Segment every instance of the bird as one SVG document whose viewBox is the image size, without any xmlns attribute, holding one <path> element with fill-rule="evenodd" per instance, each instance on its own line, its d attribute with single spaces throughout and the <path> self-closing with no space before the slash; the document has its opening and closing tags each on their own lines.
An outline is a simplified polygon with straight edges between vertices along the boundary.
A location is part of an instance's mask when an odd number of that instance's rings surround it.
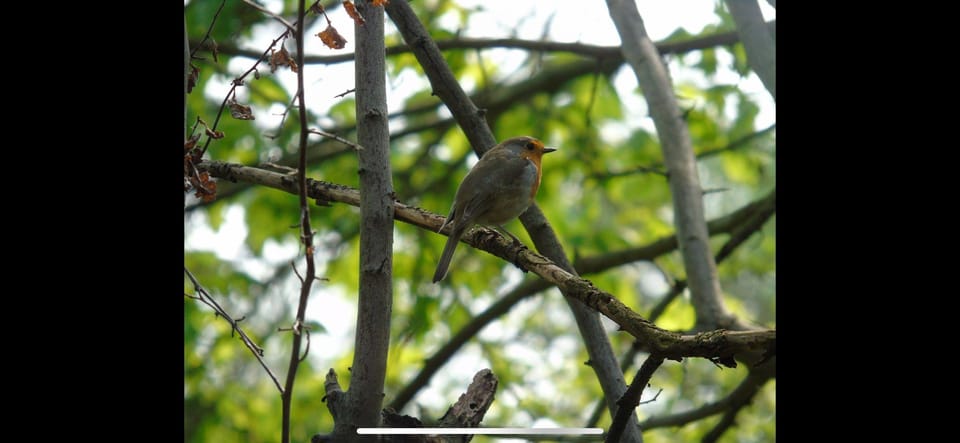
<svg viewBox="0 0 960 443">
<path fill-rule="evenodd" d="M 530 136 L 520 136 L 508 139 L 495 146 L 485 153 L 464 178 L 457 189 L 451 210 L 438 232 L 448 225 L 452 227 L 433 277 L 433 283 L 437 283 L 445 277 L 454 252 L 463 233 L 474 224 L 493 226 L 506 233 L 513 239 L 515 244 L 520 244 L 520 240 L 501 226 L 523 213 L 533 202 L 540 185 L 542 174 L 541 160 L 543 155 L 558 150 L 551 147 L 546 147 L 542 141 Z"/>
</svg>

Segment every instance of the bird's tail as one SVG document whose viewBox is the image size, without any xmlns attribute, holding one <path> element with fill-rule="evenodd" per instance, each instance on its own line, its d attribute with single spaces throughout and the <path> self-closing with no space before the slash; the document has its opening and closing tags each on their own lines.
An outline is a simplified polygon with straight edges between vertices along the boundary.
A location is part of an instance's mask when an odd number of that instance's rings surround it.
<svg viewBox="0 0 960 443">
<path fill-rule="evenodd" d="M 433 279 L 433 283 L 439 282 L 441 280 L 446 276 L 450 262 L 459 242 L 459 240 L 463 232 L 463 229 L 457 229 L 455 227 L 448 238 L 438 263 Z"/>
</svg>

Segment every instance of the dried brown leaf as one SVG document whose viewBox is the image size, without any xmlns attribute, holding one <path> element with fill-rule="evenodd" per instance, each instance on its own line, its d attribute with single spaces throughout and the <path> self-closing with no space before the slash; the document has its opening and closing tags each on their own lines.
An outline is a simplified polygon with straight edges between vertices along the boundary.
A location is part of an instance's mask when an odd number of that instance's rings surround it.
<svg viewBox="0 0 960 443">
<path fill-rule="evenodd" d="M 388 4 L 389 4 L 389 0 L 372 0 L 371 3 L 374 6 L 384 6 Z"/>
<path fill-rule="evenodd" d="M 201 172 L 197 178 L 191 179 L 191 183 L 196 191 L 195 192 L 195 196 L 202 199 L 205 202 L 212 202 L 216 197 L 216 191 L 217 187 L 215 181 L 211 180 L 208 172 Z"/>
<path fill-rule="evenodd" d="M 222 131 L 216 130 L 212 130 L 206 127 L 205 132 L 210 138 L 215 139 L 221 139 L 224 137 L 224 133 Z"/>
<path fill-rule="evenodd" d="M 347 41 L 337 31 L 332 25 L 328 25 L 328 27 L 323 31 L 317 34 L 325 45 L 333 49 L 343 49 Z"/>
<path fill-rule="evenodd" d="M 324 14 L 325 12 L 323 6 L 318 2 L 315 3 L 310 7 L 309 11 L 314 13 L 317 14 Z"/>
<path fill-rule="evenodd" d="M 188 77 L 187 92 L 190 93 L 197 83 L 199 75 L 199 69 L 191 63 L 190 68 L 190 73 Z"/>
<path fill-rule="evenodd" d="M 255 118 L 252 114 L 252 111 L 250 107 L 238 103 L 235 99 L 231 98 L 231 99 L 228 103 L 230 110 L 231 116 L 237 119 L 242 120 L 255 120 Z"/>
<path fill-rule="evenodd" d="M 270 67 L 271 73 L 275 72 L 279 65 L 288 65 L 291 59 L 288 52 L 285 47 L 281 47 L 280 51 L 274 51 L 271 55 L 269 63 Z"/>
<path fill-rule="evenodd" d="M 184 151 L 185 153 L 192 149 L 196 146 L 196 144 L 200 137 L 200 134 L 195 134 L 195 135 L 191 137 L 184 142 Z"/>
<path fill-rule="evenodd" d="M 352 2 L 348 0 L 346 0 L 343 4 L 344 7 L 349 16 L 354 19 L 355 23 L 359 26 L 365 24 L 365 20 L 362 16 L 356 9 L 356 8 Z"/>
</svg>

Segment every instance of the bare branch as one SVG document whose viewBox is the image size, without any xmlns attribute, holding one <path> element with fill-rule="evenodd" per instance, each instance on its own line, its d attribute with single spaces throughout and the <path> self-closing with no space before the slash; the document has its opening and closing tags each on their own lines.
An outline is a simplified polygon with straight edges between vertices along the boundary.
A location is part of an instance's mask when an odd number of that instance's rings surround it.
<svg viewBox="0 0 960 443">
<path fill-rule="evenodd" d="M 287 30 L 289 32 L 296 32 L 295 27 L 283 18 L 277 15 L 258 4 L 253 2 L 249 0 L 242 0 L 243 2 L 257 10 L 274 19 L 281 23 Z"/>
<path fill-rule="evenodd" d="M 285 388 L 282 397 L 282 443 L 290 443 L 290 423 L 292 394 L 301 358 L 300 349 L 303 338 L 303 327 L 307 305 L 312 285 L 316 275 L 314 256 L 313 233 L 311 226 L 306 181 L 307 160 L 306 156 L 308 132 L 306 107 L 304 98 L 305 92 L 302 69 L 297 69 L 297 100 L 299 108 L 299 151 L 300 157 L 297 176 L 300 215 L 301 241 L 304 247 L 304 256 L 306 264 L 306 273 L 302 279 L 292 338 L 292 345 Z M 302 66 L 303 61 L 305 4 L 306 0 L 299 0 L 298 5 L 298 17 L 295 36 L 297 48 L 296 59 L 298 66 Z"/>
<path fill-rule="evenodd" d="M 338 141 L 347 145 L 351 147 L 357 151 L 364 149 L 361 145 L 350 141 L 337 135 L 330 133 L 317 129 L 310 129 L 309 132 L 315 134 L 319 135 Z"/>
<path fill-rule="evenodd" d="M 607 0 L 609 10 L 622 42 L 622 52 L 635 73 L 646 100 L 657 131 L 668 172 L 668 179 L 674 206 L 674 223 L 679 234 L 680 248 L 696 315 L 697 330 L 721 328 L 747 329 L 726 307 L 722 298 L 715 262 L 711 253 L 702 200 L 702 193 L 688 129 L 674 95 L 672 83 L 665 66 L 647 34 L 634 0 Z"/>
<path fill-rule="evenodd" d="M 737 27 L 737 31 L 747 55 L 747 62 L 770 93 L 773 99 L 776 100 L 776 44 L 773 34 L 763 21 L 763 17 L 757 0 L 725 0 L 726 5 Z"/>
<path fill-rule="evenodd" d="M 495 145 L 496 141 L 485 119 L 495 117 L 480 109 L 472 102 L 456 79 L 430 35 L 405 0 L 393 0 L 385 8 L 407 44 L 413 48 L 414 54 L 428 78 L 434 93 L 441 98 L 479 156 Z M 585 308 L 584 304 L 573 301 L 569 292 L 573 288 L 557 285 L 571 309 L 594 369 L 610 408 L 614 407 L 614 399 L 619 397 L 626 390 L 622 374 L 608 338 L 597 313 Z M 557 269 L 571 278 L 579 280 L 556 235 L 537 204 L 533 203 L 519 218 L 537 249 L 559 265 Z M 643 439 L 631 425 L 627 430 L 628 441 L 639 441 Z"/>
<path fill-rule="evenodd" d="M 238 324 L 239 320 L 234 320 L 215 300 L 202 286 L 188 269 L 184 266 L 184 271 L 193 284 L 196 291 L 199 295 L 193 296 L 186 294 L 187 297 L 200 301 L 214 309 L 215 313 L 226 320 L 230 324 L 232 329 L 232 333 L 236 333 L 262 366 L 281 394 L 283 393 L 283 388 L 280 384 L 277 378 L 262 358 L 264 353 L 263 349 L 254 343 L 242 328 Z"/>
<path fill-rule="evenodd" d="M 336 441 L 355 441 L 357 427 L 377 427 L 380 422 L 389 347 L 393 292 L 394 202 L 386 94 L 386 66 L 384 54 L 384 13 L 382 8 L 368 1 L 359 1 L 356 5 L 356 12 L 363 17 L 363 25 L 354 22 L 357 53 L 355 76 L 356 89 L 357 143 L 351 145 L 358 151 L 360 190 L 360 237 L 359 290 L 355 341 L 350 388 L 347 394 L 347 415 L 335 423 L 333 436 Z"/>
<path fill-rule="evenodd" d="M 613 420 L 605 441 L 611 443 L 615 443 L 620 442 L 620 438 L 628 422 L 630 416 L 635 416 L 634 411 L 640 402 L 641 395 L 655 371 L 660 367 L 664 360 L 662 356 L 655 354 L 651 354 L 640 367 L 631 384 L 624 394 L 617 402 L 618 408 Z"/>
<path fill-rule="evenodd" d="M 496 391 L 499 381 L 490 369 L 483 369 L 475 374 L 472 382 L 464 393 L 460 396 L 455 404 L 451 406 L 439 421 L 439 427 L 451 427 L 462 428 L 477 427 L 483 419 L 487 411 L 494 401 Z"/>
<path fill-rule="evenodd" d="M 203 47 L 207 40 L 210 39 L 210 35 L 219 16 L 225 4 L 226 0 L 221 0 L 221 2 L 211 21 L 210 25 L 207 30 L 203 38 L 195 45 L 191 44 L 192 49 L 190 53 L 190 58 L 192 59 L 199 48 Z"/>
<path fill-rule="evenodd" d="M 774 360 L 756 369 L 752 369 L 736 389 L 720 400 L 689 411 L 660 417 L 655 416 L 648 419 L 640 424 L 642 429 L 647 430 L 656 428 L 681 426 L 726 411 L 738 410 L 749 403 L 765 384 L 769 380 L 775 376 L 776 365 Z"/>
<path fill-rule="evenodd" d="M 475 317 L 452 337 L 430 357 L 426 359 L 420 371 L 396 396 L 389 406 L 398 410 L 402 409 L 413 397 L 452 356 L 471 338 L 490 323 L 505 314 L 517 303 L 554 286 L 543 279 L 527 279 L 508 293 L 497 297 L 497 301 Z M 646 245 L 592 257 L 583 257 L 576 259 L 573 266 L 585 276 L 637 261 L 649 261 L 676 249 L 677 243 L 675 236 L 669 236 Z M 749 204 L 729 215 L 713 220 L 708 224 L 711 235 L 717 235 L 732 232 L 752 217 L 767 220 L 775 212 L 775 192 L 771 195 Z M 651 311 L 649 321 L 655 322 L 670 303 L 678 297 L 686 288 L 685 281 L 678 281 Z M 622 360 L 621 370 L 626 371 L 630 362 L 640 350 L 641 346 L 634 346 Z M 397 208 L 397 220 L 409 222 L 406 211 Z M 599 418 L 599 413 L 595 412 L 587 426 L 593 426 Z M 439 226 L 428 228 L 435 231 Z M 718 257 L 718 263 L 723 259 Z"/>
</svg>

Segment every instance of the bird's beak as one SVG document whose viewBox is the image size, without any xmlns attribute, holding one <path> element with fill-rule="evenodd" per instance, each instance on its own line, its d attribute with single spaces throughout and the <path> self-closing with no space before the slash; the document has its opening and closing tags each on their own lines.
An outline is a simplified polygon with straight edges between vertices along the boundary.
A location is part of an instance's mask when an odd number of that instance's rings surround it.
<svg viewBox="0 0 960 443">
<path fill-rule="evenodd" d="M 543 149 L 544 153 L 550 153 L 558 150 L 555 148 L 550 147 L 546 147 Z"/>
</svg>

